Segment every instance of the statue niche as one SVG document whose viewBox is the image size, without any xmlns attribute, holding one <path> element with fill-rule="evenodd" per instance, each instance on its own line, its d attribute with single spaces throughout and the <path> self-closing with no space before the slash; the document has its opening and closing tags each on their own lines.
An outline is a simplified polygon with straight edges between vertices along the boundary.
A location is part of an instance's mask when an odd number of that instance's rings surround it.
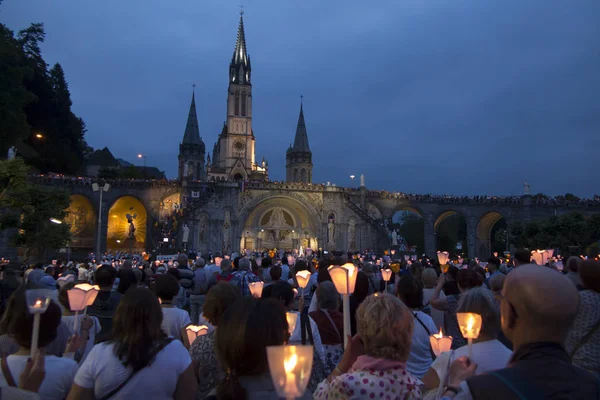
<svg viewBox="0 0 600 400">
<path fill-rule="evenodd" d="M 265 214 L 262 218 L 261 223 L 261 227 L 265 232 L 266 239 L 273 242 L 275 247 L 279 247 L 283 241 L 284 242 L 291 241 L 291 235 L 294 228 L 294 223 L 290 214 L 279 206 L 265 213 Z"/>
</svg>

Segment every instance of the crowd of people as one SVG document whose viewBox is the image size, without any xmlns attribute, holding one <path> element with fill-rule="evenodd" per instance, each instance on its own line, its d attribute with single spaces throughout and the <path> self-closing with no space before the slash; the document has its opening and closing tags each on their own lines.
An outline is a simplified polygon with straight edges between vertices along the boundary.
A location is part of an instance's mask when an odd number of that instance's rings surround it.
<svg viewBox="0 0 600 400">
<path fill-rule="evenodd" d="M 486 263 L 470 260 L 442 265 L 425 257 L 416 261 L 386 258 L 382 264 L 371 262 L 371 255 L 337 253 L 307 258 L 284 252 L 234 254 L 230 257 L 219 252 L 192 260 L 182 253 L 174 260 L 159 261 L 143 257 L 71 263 L 56 262 L 26 266 L 9 262 L 1 266 L 0 293 L 0 347 L 1 359 L 0 398 L 65 399 L 279 399 L 270 371 L 266 347 L 305 343 L 313 346 L 313 361 L 308 387 L 302 398 L 329 399 L 600 399 L 600 262 L 568 257 L 563 271 L 533 263 L 529 251 L 517 251 L 508 262 L 492 256 Z M 357 266 L 356 284 L 349 302 L 350 335 L 344 348 L 344 311 L 328 268 L 349 262 Z M 38 351 L 31 356 L 33 317 L 27 310 L 27 289 L 48 288 L 52 301 L 40 318 Z M 68 293 L 78 282 L 99 285 L 98 296 L 82 317 L 71 310 Z M 467 312 L 481 315 L 481 331 L 470 347 L 462 336 L 457 314 Z M 437 355 L 431 346 L 430 336 L 440 331 L 453 338 L 451 350 Z M 207 331 L 191 341 L 185 330 L 189 325 L 205 325 Z M 264 282 L 261 295 L 251 292 L 250 283 Z M 312 273 L 303 289 L 296 274 Z M 297 324 L 288 326 L 289 313 L 296 314 Z M 389 267 L 393 273 L 387 282 L 381 272 Z"/>
</svg>

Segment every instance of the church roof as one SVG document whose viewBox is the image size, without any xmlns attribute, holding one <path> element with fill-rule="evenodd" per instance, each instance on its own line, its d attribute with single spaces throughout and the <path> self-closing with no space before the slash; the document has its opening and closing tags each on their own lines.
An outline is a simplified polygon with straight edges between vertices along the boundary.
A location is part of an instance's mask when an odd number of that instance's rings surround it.
<svg viewBox="0 0 600 400">
<path fill-rule="evenodd" d="M 296 152 L 310 152 L 310 150 L 306 128 L 304 116 L 303 111 L 303 105 L 301 104 L 300 112 L 297 126 L 295 138 L 292 150 Z"/>
<path fill-rule="evenodd" d="M 202 140 L 200 136 L 197 117 L 196 111 L 195 98 L 195 93 L 193 93 L 192 99 L 188 116 L 187 122 L 183 139 L 182 144 L 203 144 Z"/>
<path fill-rule="evenodd" d="M 250 57 L 247 52 L 243 18 L 242 12 L 240 18 L 235 48 L 233 54 L 230 66 L 230 83 L 243 84 L 250 84 L 250 72 L 251 70 Z"/>
</svg>

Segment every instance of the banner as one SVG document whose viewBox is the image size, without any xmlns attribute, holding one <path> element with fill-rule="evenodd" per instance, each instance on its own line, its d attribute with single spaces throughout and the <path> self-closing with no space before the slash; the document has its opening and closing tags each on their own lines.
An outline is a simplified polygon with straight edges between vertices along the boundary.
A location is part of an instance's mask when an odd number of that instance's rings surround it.
<svg viewBox="0 0 600 400">
<path fill-rule="evenodd" d="M 177 259 L 178 255 L 176 254 L 172 254 L 174 255 L 157 255 L 156 258 L 159 261 L 167 261 Z"/>
</svg>

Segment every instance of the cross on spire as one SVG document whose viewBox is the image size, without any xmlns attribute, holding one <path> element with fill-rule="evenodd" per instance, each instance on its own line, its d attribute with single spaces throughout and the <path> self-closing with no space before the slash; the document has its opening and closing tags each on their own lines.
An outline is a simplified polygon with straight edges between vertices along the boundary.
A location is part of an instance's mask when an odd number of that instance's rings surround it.
<svg viewBox="0 0 600 400">
<path fill-rule="evenodd" d="M 242 5 L 238 6 L 240 7 L 240 15 L 243 15 L 244 13 L 244 6 Z"/>
<path fill-rule="evenodd" d="M 194 82 L 192 86 L 193 87 L 193 91 L 195 94 L 195 89 L 196 85 Z"/>
<path fill-rule="evenodd" d="M 303 102 L 303 98 L 304 98 L 303 94 L 300 95 L 301 101 L 302 104 Z"/>
</svg>

